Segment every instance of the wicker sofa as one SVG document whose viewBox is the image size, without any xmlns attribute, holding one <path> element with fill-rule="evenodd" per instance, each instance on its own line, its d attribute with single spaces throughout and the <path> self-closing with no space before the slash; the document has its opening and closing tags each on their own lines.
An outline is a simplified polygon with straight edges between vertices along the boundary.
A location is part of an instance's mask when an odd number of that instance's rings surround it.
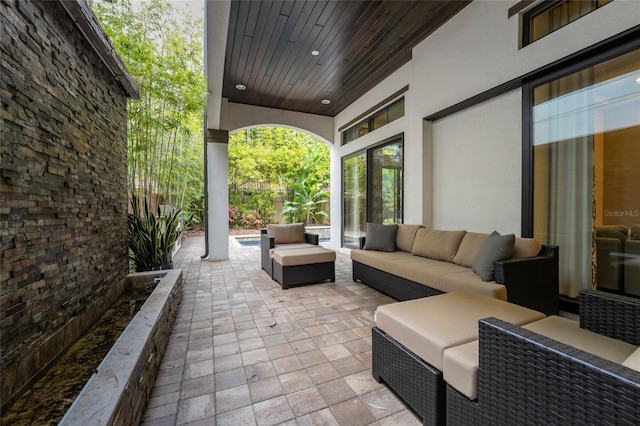
<svg viewBox="0 0 640 426">
<path fill-rule="evenodd" d="M 524 328 L 493 318 L 487 318 L 479 322 L 479 357 L 477 399 L 471 400 L 448 385 L 446 393 L 446 421 L 452 425 L 529 425 L 549 424 L 637 425 L 640 418 L 640 370 L 640 347 L 635 351 L 622 365 Z M 580 328 L 635 346 L 640 346 L 640 299 L 596 291 L 583 291 L 580 296 Z"/>
<path fill-rule="evenodd" d="M 558 273 L 558 247 L 538 244 L 534 239 L 515 238 L 514 256 L 493 262 L 493 280 L 484 280 L 474 272 L 476 258 L 491 235 L 473 232 L 429 230 L 420 225 L 397 225 L 394 248 L 386 250 L 367 250 L 367 239 L 374 228 L 368 228 L 368 236 L 360 238 L 360 250 L 351 250 L 353 281 L 359 281 L 400 301 L 430 296 L 457 290 L 471 291 L 504 300 L 551 315 L 558 313 L 559 278 Z"/>
</svg>

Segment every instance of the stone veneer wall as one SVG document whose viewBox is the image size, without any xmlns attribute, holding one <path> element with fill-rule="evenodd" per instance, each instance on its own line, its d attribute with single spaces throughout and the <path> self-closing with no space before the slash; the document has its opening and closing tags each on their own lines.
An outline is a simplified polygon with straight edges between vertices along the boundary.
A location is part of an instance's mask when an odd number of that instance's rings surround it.
<svg viewBox="0 0 640 426">
<path fill-rule="evenodd" d="M 59 2 L 45 1 L 1 0 L 0 5 L 0 84 L 2 128 L 0 151 L 2 156 L 0 196 L 2 265 L 0 274 L 1 402 L 5 405 L 110 305 L 120 293 L 128 272 L 126 99 L 127 95 Z"/>
</svg>

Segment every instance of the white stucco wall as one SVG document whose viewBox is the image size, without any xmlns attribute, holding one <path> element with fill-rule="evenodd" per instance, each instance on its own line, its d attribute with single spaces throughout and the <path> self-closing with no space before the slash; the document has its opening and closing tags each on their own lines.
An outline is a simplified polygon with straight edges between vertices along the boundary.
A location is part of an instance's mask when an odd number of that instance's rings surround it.
<svg viewBox="0 0 640 426">
<path fill-rule="evenodd" d="M 221 128 L 233 132 L 244 128 L 272 126 L 283 127 L 304 131 L 329 144 L 333 144 L 334 132 L 334 119 L 330 117 L 291 111 L 228 102 L 226 98 L 222 99 L 220 124 Z"/>
<path fill-rule="evenodd" d="M 522 102 L 520 88 L 425 126 L 422 118 L 588 47 L 637 25 L 640 21 L 640 0 L 616 0 L 524 48 L 519 48 L 520 19 L 518 15 L 508 18 L 508 9 L 518 1 L 475 0 L 413 50 L 413 59 L 407 64 L 336 117 L 334 140 L 340 141 L 339 128 L 407 84 L 411 87 L 405 94 L 405 117 L 342 147 L 337 142 L 332 154 L 332 242 L 339 244 L 341 220 L 341 158 L 403 131 L 405 136 L 405 223 L 424 223 L 440 229 L 464 229 L 481 232 L 493 231 L 520 233 L 521 221 Z M 422 185 L 432 179 L 432 196 Z M 432 153 L 427 147 L 424 143 L 432 140 Z"/>
</svg>

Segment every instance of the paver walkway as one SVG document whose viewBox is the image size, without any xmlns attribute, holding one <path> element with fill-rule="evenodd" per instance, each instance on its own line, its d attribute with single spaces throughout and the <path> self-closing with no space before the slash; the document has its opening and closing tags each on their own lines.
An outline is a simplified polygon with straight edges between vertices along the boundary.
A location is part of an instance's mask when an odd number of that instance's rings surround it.
<svg viewBox="0 0 640 426">
<path fill-rule="evenodd" d="M 182 301 L 169 343 L 143 419 L 143 425 L 276 425 L 420 425 L 420 421 L 395 395 L 371 377 L 371 329 L 375 307 L 394 301 L 367 286 L 352 281 L 349 255 L 338 253 L 336 263 L 336 282 L 298 287 L 284 291 L 260 267 L 260 247 L 239 247 L 230 243 L 230 260 L 220 262 L 201 261 L 205 243 L 201 236 L 187 239 L 174 260 L 175 267 L 183 269 L 184 288 Z"/>
</svg>

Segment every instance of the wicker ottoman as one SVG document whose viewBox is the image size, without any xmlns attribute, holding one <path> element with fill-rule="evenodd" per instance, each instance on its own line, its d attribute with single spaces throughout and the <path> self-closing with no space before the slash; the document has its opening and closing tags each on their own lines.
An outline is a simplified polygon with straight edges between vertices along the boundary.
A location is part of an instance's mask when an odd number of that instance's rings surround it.
<svg viewBox="0 0 640 426">
<path fill-rule="evenodd" d="M 313 247 L 311 248 L 305 248 L 281 250 L 276 249 L 273 253 L 273 279 L 277 281 L 284 290 L 294 285 L 306 284 L 328 280 L 335 282 L 335 263 L 336 255 L 334 251 L 321 247 Z"/>
<path fill-rule="evenodd" d="M 445 404 L 445 385 L 442 374 L 444 353 L 446 349 L 467 343 L 478 339 L 478 320 L 489 317 L 496 317 L 513 324 L 522 325 L 536 321 L 545 317 L 543 313 L 497 299 L 465 291 L 455 291 L 439 295 L 385 305 L 378 307 L 375 318 L 376 326 L 372 331 L 372 375 L 379 382 L 383 382 L 397 394 L 422 418 L 425 425 L 441 425 L 446 423 Z"/>
</svg>

